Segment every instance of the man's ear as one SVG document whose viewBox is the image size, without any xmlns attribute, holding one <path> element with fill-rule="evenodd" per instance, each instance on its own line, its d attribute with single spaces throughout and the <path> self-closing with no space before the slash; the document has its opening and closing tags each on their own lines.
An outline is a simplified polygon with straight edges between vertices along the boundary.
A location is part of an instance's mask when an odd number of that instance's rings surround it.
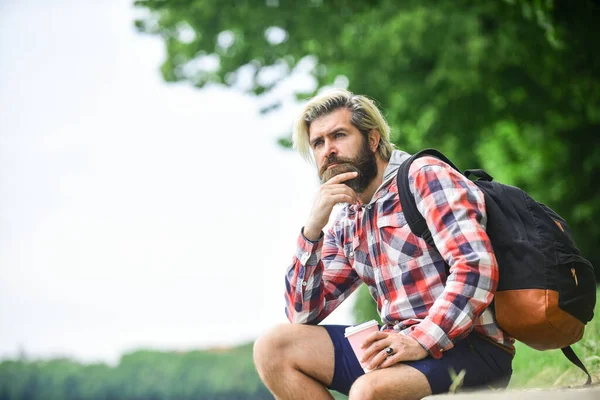
<svg viewBox="0 0 600 400">
<path fill-rule="evenodd" d="M 379 145 L 380 139 L 380 132 L 376 129 L 371 129 L 369 132 L 368 136 L 369 146 L 372 152 L 378 151 L 377 150 Z"/>
</svg>

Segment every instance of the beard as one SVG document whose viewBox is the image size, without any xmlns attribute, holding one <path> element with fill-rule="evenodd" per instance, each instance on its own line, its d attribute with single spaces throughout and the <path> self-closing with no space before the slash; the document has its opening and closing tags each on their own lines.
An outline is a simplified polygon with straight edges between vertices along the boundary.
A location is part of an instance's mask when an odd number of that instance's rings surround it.
<svg viewBox="0 0 600 400">
<path fill-rule="evenodd" d="M 329 155 L 319 170 L 319 178 L 323 184 L 333 177 L 340 174 L 348 172 L 358 172 L 358 177 L 342 182 L 359 194 L 364 192 L 377 175 L 378 169 L 375 153 L 370 150 L 367 139 L 363 137 L 363 142 L 357 155 L 353 158 L 349 158 L 339 157 L 334 154 Z M 333 164 L 338 164 L 330 169 L 327 168 Z"/>
</svg>

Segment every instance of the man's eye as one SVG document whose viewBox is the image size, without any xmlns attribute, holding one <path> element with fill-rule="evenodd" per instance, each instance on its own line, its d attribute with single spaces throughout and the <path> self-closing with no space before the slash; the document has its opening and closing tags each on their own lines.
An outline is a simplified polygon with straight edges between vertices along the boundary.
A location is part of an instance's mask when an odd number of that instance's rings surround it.
<svg viewBox="0 0 600 400">
<path fill-rule="evenodd" d="M 322 140 L 318 140 L 313 143 L 313 148 L 316 148 L 322 144 L 323 142 Z"/>
<path fill-rule="evenodd" d="M 335 138 L 339 138 L 345 136 L 345 134 L 341 132 L 335 134 Z"/>
</svg>

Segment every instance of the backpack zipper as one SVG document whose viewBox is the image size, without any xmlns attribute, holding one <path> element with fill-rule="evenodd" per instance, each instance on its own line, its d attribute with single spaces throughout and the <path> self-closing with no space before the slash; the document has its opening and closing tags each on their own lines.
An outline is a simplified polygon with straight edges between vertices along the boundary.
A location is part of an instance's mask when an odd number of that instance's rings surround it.
<svg viewBox="0 0 600 400">
<path fill-rule="evenodd" d="M 575 281 L 576 286 L 578 286 L 578 280 L 576 275 L 576 271 L 575 268 L 571 268 L 571 273 Z"/>
<path fill-rule="evenodd" d="M 562 232 L 564 232 L 564 229 L 562 225 L 559 221 L 555 220 L 553 220 Z"/>
</svg>

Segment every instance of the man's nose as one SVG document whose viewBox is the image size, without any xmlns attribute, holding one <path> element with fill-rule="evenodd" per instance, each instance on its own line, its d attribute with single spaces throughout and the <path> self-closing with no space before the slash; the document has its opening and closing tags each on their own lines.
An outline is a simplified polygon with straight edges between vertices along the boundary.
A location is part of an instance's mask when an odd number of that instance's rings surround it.
<svg viewBox="0 0 600 400">
<path fill-rule="evenodd" d="M 337 154 L 337 150 L 332 140 L 325 140 L 325 154 L 326 156 L 330 156 L 332 154 Z"/>
</svg>

